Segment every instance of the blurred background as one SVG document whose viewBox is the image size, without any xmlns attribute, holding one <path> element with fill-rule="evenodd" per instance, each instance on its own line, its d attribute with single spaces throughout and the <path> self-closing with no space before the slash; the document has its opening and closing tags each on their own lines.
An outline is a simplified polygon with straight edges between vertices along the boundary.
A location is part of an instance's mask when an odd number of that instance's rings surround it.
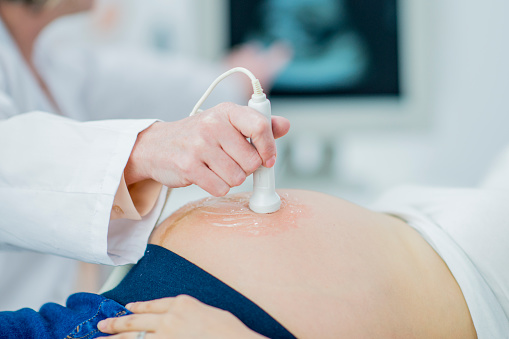
<svg viewBox="0 0 509 339">
<path fill-rule="evenodd" d="M 273 114 L 287 116 L 292 123 L 291 134 L 278 143 L 277 187 L 300 188 L 318 190 L 367 205 L 386 189 L 408 183 L 432 186 L 453 186 L 472 187 L 478 185 L 498 154 L 509 144 L 509 63 L 509 1 L 500 0 L 306 0 L 100 0 L 91 20 L 73 28 L 91 43 L 148 50 L 164 55 L 178 55 L 212 61 L 222 58 L 238 43 L 253 42 L 262 47 L 281 40 L 293 50 L 293 58 L 277 79 L 271 92 Z M 170 202 L 170 210 L 206 193 L 197 188 L 177 189 Z M 251 190 L 249 179 L 239 190 Z"/>
</svg>

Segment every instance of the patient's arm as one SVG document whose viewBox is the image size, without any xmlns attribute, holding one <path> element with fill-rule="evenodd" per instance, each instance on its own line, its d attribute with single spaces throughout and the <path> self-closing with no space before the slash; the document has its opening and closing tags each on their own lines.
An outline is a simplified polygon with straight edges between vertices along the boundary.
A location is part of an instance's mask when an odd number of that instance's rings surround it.
<svg viewBox="0 0 509 339">
<path fill-rule="evenodd" d="M 280 191 L 284 204 L 280 211 L 267 215 L 254 214 L 247 209 L 248 196 L 244 194 L 206 200 L 186 206 L 174 214 L 155 230 L 150 242 L 168 248 L 204 269 L 255 302 L 298 337 L 311 338 L 343 337 L 350 338 L 476 338 L 475 331 L 465 302 L 457 284 L 442 260 L 418 234 L 403 222 L 393 217 L 372 212 L 339 199 L 318 193 L 302 191 Z"/>
</svg>

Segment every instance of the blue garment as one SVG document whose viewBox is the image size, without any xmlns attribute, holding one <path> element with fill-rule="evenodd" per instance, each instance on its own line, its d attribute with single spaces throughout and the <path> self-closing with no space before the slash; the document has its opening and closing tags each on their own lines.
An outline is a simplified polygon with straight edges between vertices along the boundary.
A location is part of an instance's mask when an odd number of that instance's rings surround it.
<svg viewBox="0 0 509 339">
<path fill-rule="evenodd" d="M 13 339 L 28 338 L 47 339 L 70 338 L 90 339 L 106 335 L 97 330 L 97 323 L 103 319 L 130 314 L 130 312 L 121 305 L 116 302 L 99 295 L 87 293 L 78 293 L 69 297 L 65 307 L 52 303 L 45 304 L 38 312 L 27 308 L 12 312 L 0 312 L 0 338 L 4 339 L 13 338 Z"/>
<path fill-rule="evenodd" d="M 273 318 L 250 300 L 190 262 L 170 251 L 155 245 L 148 245 L 145 255 L 116 288 L 102 295 L 79 293 L 72 295 L 67 300 L 66 307 L 52 303 L 46 304 L 37 312 L 28 308 L 13 312 L 0 312 L 0 339 L 20 338 L 55 339 L 89 339 L 106 336 L 97 329 L 98 322 L 107 318 L 123 316 L 131 313 L 122 306 L 130 302 L 142 301 L 187 294 L 209 305 L 229 311 L 254 331 L 271 338 L 296 338 Z"/>
<path fill-rule="evenodd" d="M 292 334 L 267 313 L 247 298 L 202 269 L 174 253 L 162 247 L 155 245 L 148 245 L 144 257 L 131 270 L 119 285 L 114 289 L 103 294 L 107 298 L 113 299 L 123 305 L 137 301 L 144 301 L 187 294 L 194 297 L 204 303 L 230 312 L 252 330 L 270 338 L 295 338 Z"/>
</svg>

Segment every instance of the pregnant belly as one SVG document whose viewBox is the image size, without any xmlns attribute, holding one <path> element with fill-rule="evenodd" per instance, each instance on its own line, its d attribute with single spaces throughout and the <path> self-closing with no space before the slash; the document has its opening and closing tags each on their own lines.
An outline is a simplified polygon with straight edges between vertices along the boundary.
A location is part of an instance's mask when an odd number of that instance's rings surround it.
<svg viewBox="0 0 509 339">
<path fill-rule="evenodd" d="M 189 205 L 178 211 L 156 229 L 151 239 L 152 243 L 168 248 L 204 269 L 249 298 L 265 310 L 298 337 L 307 338 L 442 338 L 476 338 L 465 302 L 458 286 L 443 261 L 417 233 L 402 221 L 386 215 L 375 213 L 337 198 L 313 192 L 288 190 L 279 192 L 283 200 L 283 209 L 271 215 L 256 215 L 247 208 L 248 194 L 208 199 Z"/>
</svg>

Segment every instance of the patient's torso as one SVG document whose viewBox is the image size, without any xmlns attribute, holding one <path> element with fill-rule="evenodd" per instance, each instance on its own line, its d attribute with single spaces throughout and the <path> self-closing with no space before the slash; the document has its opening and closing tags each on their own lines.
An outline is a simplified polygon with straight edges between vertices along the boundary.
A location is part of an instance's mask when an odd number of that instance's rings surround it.
<svg viewBox="0 0 509 339">
<path fill-rule="evenodd" d="M 318 193 L 302 191 L 279 191 L 283 201 L 281 211 L 268 215 L 253 214 L 247 207 L 249 195 L 245 194 L 209 199 L 186 206 L 174 214 L 155 230 L 150 242 L 168 248 L 212 274 L 256 303 L 299 338 L 475 338 L 475 332 L 461 291 L 443 261 L 419 235 L 402 221 L 392 217 L 372 212 L 339 199 Z"/>
</svg>

